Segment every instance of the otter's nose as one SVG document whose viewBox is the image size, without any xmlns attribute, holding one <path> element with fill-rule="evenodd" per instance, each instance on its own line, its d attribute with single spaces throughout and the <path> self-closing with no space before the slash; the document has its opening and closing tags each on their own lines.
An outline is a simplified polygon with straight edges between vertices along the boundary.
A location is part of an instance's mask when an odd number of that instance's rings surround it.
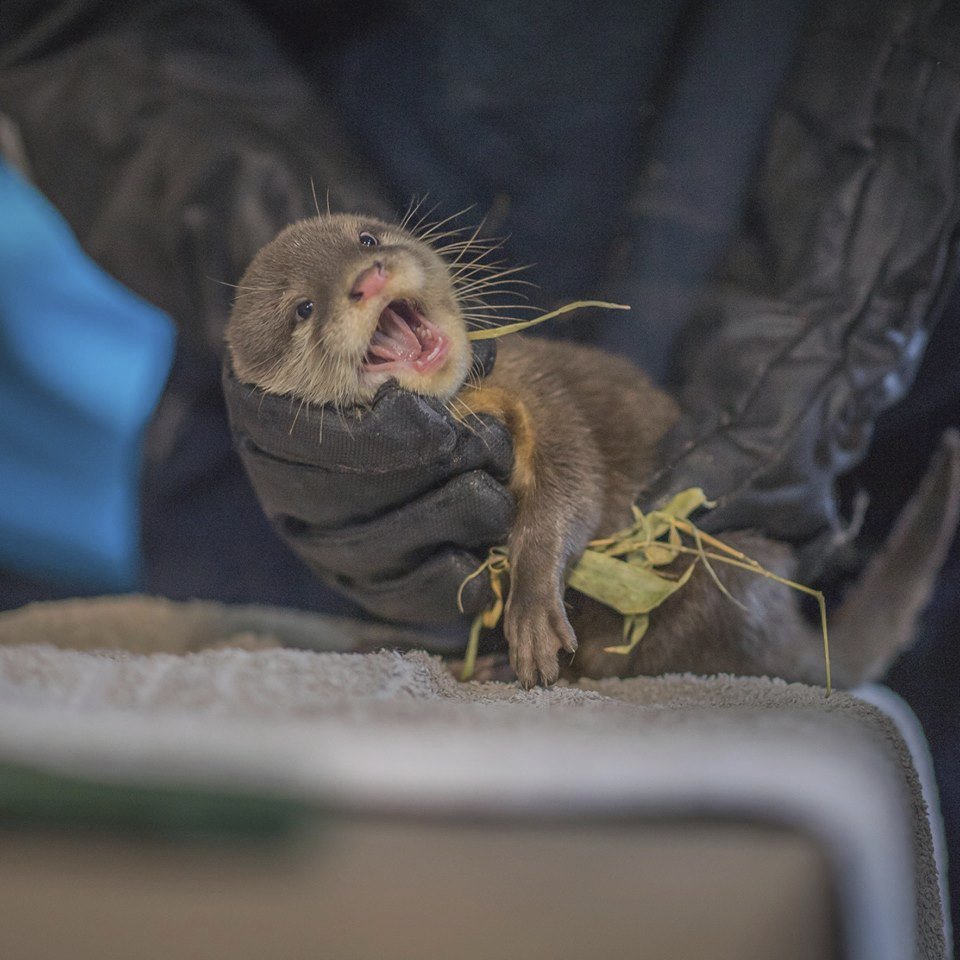
<svg viewBox="0 0 960 960">
<path fill-rule="evenodd" d="M 380 261 L 376 261 L 372 266 L 362 271 L 355 280 L 350 292 L 350 298 L 354 300 L 363 301 L 376 296 L 382 291 L 388 280 L 389 275 Z"/>
</svg>

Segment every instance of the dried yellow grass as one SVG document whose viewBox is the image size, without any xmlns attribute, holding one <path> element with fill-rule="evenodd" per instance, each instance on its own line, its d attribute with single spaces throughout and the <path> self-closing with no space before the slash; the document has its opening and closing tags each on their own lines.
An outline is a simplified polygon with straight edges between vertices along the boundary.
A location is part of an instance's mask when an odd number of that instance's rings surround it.
<svg viewBox="0 0 960 960">
<path fill-rule="evenodd" d="M 567 585 L 619 612 L 624 618 L 623 643 L 605 648 L 607 652 L 628 655 L 638 646 L 649 627 L 649 614 L 686 584 L 700 563 L 731 602 L 739 603 L 720 582 L 711 564 L 722 563 L 752 572 L 815 598 L 819 606 L 824 655 L 827 696 L 832 692 L 829 644 L 824 593 L 775 574 L 756 561 L 696 527 L 689 517 L 695 511 L 713 506 L 698 487 L 682 491 L 661 508 L 647 513 L 633 507 L 634 523 L 611 536 L 592 541 L 567 577 Z M 461 583 L 458 604 L 465 584 L 487 571 L 495 600 L 473 620 L 460 680 L 467 680 L 473 675 L 481 630 L 495 628 L 502 615 L 510 562 L 506 547 L 493 547 L 485 561 Z M 685 554 L 694 558 L 679 575 L 663 569 Z"/>
<path fill-rule="evenodd" d="M 557 309 L 528 320 L 503 325 L 496 327 L 469 331 L 467 335 L 469 341 L 478 340 L 493 339 L 524 330 L 578 309 L 591 308 L 622 310 L 630 310 L 629 305 L 618 304 L 600 301 L 577 301 L 565 305 Z"/>
</svg>

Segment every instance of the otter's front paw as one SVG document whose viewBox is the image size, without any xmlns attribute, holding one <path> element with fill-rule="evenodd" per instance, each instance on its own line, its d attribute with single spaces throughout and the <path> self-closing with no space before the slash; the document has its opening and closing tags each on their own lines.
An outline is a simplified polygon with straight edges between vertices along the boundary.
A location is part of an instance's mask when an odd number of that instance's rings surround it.
<svg viewBox="0 0 960 960">
<path fill-rule="evenodd" d="M 559 675 L 558 655 L 561 649 L 573 654 L 577 648 L 577 641 L 560 598 L 545 602 L 514 596 L 511 592 L 505 613 L 504 630 L 508 642 L 510 662 L 523 688 L 530 688 L 539 682 L 548 685 L 555 682 Z"/>
</svg>

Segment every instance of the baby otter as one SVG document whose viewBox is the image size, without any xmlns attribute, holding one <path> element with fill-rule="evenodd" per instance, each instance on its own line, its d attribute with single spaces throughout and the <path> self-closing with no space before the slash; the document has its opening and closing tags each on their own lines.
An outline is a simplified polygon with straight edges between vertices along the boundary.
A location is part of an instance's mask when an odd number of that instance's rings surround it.
<svg viewBox="0 0 960 960">
<path fill-rule="evenodd" d="M 613 611 L 565 587 L 565 576 L 592 538 L 609 535 L 631 522 L 631 507 L 656 465 L 656 444 L 680 415 L 676 402 L 628 361 L 584 346 L 510 336 L 500 340 L 495 368 L 482 382 L 469 379 L 471 352 L 467 334 L 487 266 L 466 241 L 440 250 L 402 226 L 353 215 L 334 215 L 295 222 L 258 253 L 242 278 L 227 330 L 227 344 L 236 377 L 269 393 L 294 396 L 308 403 L 343 408 L 368 404 L 385 381 L 392 378 L 404 389 L 454 402 L 461 418 L 487 413 L 502 421 L 513 436 L 515 457 L 510 486 L 518 504 L 509 539 L 510 583 L 503 624 L 511 666 L 522 684 L 551 683 L 558 678 L 621 676 L 679 671 L 771 674 L 814 683 L 824 678 L 818 636 L 801 615 L 792 591 L 749 572 L 719 565 L 715 571 L 734 603 L 702 568 L 655 612 L 643 641 L 626 657 L 603 649 L 621 642 L 622 618 Z M 960 505 L 960 442 L 951 434 L 916 499 L 908 506 L 888 545 L 831 623 L 834 676 L 846 685 L 877 674 L 911 636 L 950 541 Z M 781 576 L 791 576 L 794 560 L 791 548 L 748 531 L 732 531 L 723 539 Z M 561 670 L 560 651 L 573 655 Z"/>
<path fill-rule="evenodd" d="M 428 246 L 414 242 L 405 231 L 378 221 L 342 216 L 304 220 L 289 227 L 257 254 L 241 281 L 227 331 L 227 340 L 236 375 L 272 394 L 290 394 L 317 404 L 334 404 L 340 407 L 368 403 L 386 379 L 395 378 L 401 387 L 445 398 L 452 396 L 465 381 L 470 357 L 466 327 L 450 281 L 447 264 Z"/>
</svg>

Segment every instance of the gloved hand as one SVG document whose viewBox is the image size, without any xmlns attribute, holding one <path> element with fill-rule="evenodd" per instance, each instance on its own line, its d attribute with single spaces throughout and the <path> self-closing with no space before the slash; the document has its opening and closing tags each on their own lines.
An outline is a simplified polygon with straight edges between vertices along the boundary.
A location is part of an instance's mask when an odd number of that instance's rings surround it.
<svg viewBox="0 0 960 960">
<path fill-rule="evenodd" d="M 377 393 L 370 409 L 337 411 L 267 394 L 253 386 L 239 382 L 228 365 L 224 367 L 223 383 L 234 441 L 265 512 L 287 543 L 324 580 L 377 616 L 412 623 L 444 622 L 457 617 L 457 593 L 465 579 L 481 564 L 490 545 L 505 542 L 514 512 L 514 501 L 505 486 L 513 461 L 512 442 L 504 426 L 488 417 L 462 424 L 452 418 L 441 402 L 424 399 L 388 383 Z M 466 613 L 477 613 L 491 598 L 486 576 L 469 580 L 461 596 Z M 492 340 L 474 344 L 475 359 L 484 375 L 492 368 L 496 352 Z"/>
<path fill-rule="evenodd" d="M 705 529 L 758 528 L 777 538 L 806 544 L 802 577 L 808 580 L 845 536 L 834 489 L 835 478 L 853 468 L 865 455 L 876 416 L 903 396 L 913 380 L 931 330 L 956 277 L 958 224 L 960 220 L 960 91 L 954 78 L 960 63 L 956 45 L 944 38 L 960 36 L 960 6 L 905 0 L 878 5 L 865 0 L 822 4 L 775 115 L 745 229 L 728 255 L 679 353 L 688 360 L 682 396 L 683 418 L 662 446 L 662 470 L 650 483 L 644 502 L 652 505 L 676 490 L 699 484 L 720 505 L 702 521 Z M 837 86 L 837 64 L 843 64 L 844 84 Z"/>
</svg>

